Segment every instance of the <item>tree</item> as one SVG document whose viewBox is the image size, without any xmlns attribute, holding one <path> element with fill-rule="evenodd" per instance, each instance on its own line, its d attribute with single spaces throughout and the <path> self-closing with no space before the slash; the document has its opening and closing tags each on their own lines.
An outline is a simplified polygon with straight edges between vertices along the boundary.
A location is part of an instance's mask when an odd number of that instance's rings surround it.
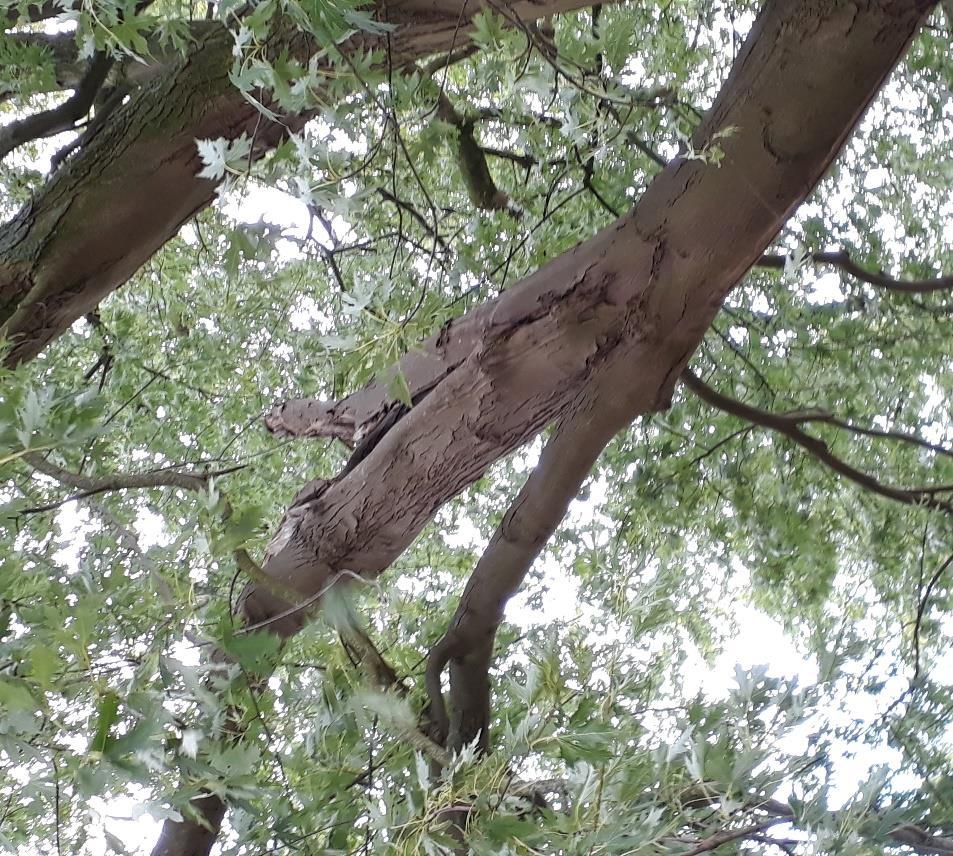
<svg viewBox="0 0 953 856">
<path fill-rule="evenodd" d="M 749 846 L 859 854 L 887 846 L 952 853 L 946 735 L 952 705 L 942 674 L 949 589 L 948 291 L 951 125 L 947 22 L 926 2 L 770 2 L 752 5 L 548 3 L 412 5 L 98 3 L 75 10 L 76 31 L 42 28 L 60 6 L 10 6 L 0 93 L 12 116 L 0 133 L 10 218 L 0 238 L 0 326 L 7 343 L 1 422 L 6 484 L 1 748 L 11 763 L 0 830 L 5 846 L 90 847 L 87 800 L 133 792 L 165 823 L 155 854 L 209 853 L 231 808 L 223 848 L 317 852 L 703 852 Z M 714 700 L 689 686 L 692 654 L 713 655 L 729 633 L 741 588 L 815 655 L 816 680 L 804 689 L 765 669 L 738 670 L 736 691 Z M 593 627 L 503 623 L 504 608 L 533 571 L 528 604 L 555 598 L 546 564 L 561 566 Z M 307 230 L 227 214 L 272 186 L 297 195 Z M 865 744 L 889 763 L 845 796 L 837 759 Z M 585 485 L 581 519 L 553 536 Z M 844 715 L 861 698 L 876 714 Z M 72 557 L 55 534 L 72 528 Z"/>
</svg>

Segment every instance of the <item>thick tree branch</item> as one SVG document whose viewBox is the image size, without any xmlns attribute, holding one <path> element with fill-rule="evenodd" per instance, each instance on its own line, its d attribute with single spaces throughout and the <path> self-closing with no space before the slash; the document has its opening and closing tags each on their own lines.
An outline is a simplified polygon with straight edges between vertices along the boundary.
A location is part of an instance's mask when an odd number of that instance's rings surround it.
<svg viewBox="0 0 953 856">
<path fill-rule="evenodd" d="M 555 421 L 586 410 L 587 401 L 612 408 L 621 424 L 667 403 L 678 378 L 731 288 L 760 256 L 827 169 L 907 45 L 932 2 L 873 4 L 847 9 L 837 0 L 819 0 L 809 5 L 770 0 L 755 23 L 718 98 L 693 137 L 692 147 L 700 151 L 728 126 L 737 132 L 718 139 L 724 155 L 720 166 L 677 158 L 660 171 L 630 214 L 442 330 L 399 365 L 415 404 L 352 470 L 294 508 L 274 538 L 262 571 L 279 585 L 298 592 L 298 603 L 311 602 L 345 573 L 374 579 L 405 549 L 442 504 L 480 476 L 495 461 Z M 353 439 L 367 436 L 392 410 L 388 373 L 360 392 L 330 406 L 311 401 L 297 414 L 319 433 L 332 432 Z M 294 606 L 262 586 L 249 585 L 241 597 L 241 618 L 249 626 L 264 620 L 280 636 L 292 635 L 304 624 L 303 611 L 276 622 L 273 617 Z M 440 49 L 422 36 L 414 45 Z M 456 23 L 446 21 L 441 32 L 455 32 Z M 293 416 L 293 406 L 275 414 Z"/>
<path fill-rule="evenodd" d="M 505 605 L 514 594 L 559 523 L 609 440 L 632 420 L 631 402 L 639 400 L 638 382 L 629 381 L 628 366 L 619 369 L 619 378 L 605 378 L 599 393 L 607 392 L 616 380 L 628 384 L 613 395 L 583 395 L 557 427 L 541 454 L 540 460 L 507 511 L 469 579 L 446 634 L 429 653 L 425 681 L 430 701 L 430 714 L 439 740 L 455 751 L 479 737 L 478 747 L 484 751 L 489 747 L 490 690 L 488 674 L 495 636 L 503 617 Z M 450 663 L 450 711 L 448 715 L 441 690 L 442 671 Z"/>
<path fill-rule="evenodd" d="M 828 252 L 816 252 L 808 255 L 807 260 L 815 264 L 832 266 L 861 281 L 886 290 L 910 294 L 920 294 L 953 289 L 953 276 L 941 276 L 936 278 L 917 280 L 896 279 L 885 274 L 868 270 L 855 263 L 846 250 Z M 774 254 L 765 254 L 757 261 L 756 266 L 770 269 L 783 270 L 789 259 L 785 256 Z"/>
<path fill-rule="evenodd" d="M 49 33 L 32 31 L 6 33 L 5 38 L 22 45 L 34 46 L 48 51 L 53 60 L 54 74 L 53 83 L 57 89 L 76 89 L 80 84 L 86 71 L 88 63 L 79 56 L 75 33 L 70 31 Z M 106 86 L 115 87 L 123 84 L 129 87 L 142 85 L 169 71 L 181 57 L 181 52 L 165 44 L 155 34 L 144 34 L 147 45 L 144 56 L 136 59 L 126 56 L 116 58 L 106 81 Z M 225 29 L 217 21 L 193 21 L 189 23 L 189 36 L 193 40 L 212 31 Z M 14 93 L 0 91 L 0 98 L 7 97 Z"/>
<path fill-rule="evenodd" d="M 757 23 L 722 94 L 697 133 L 693 146 L 699 150 L 716 130 L 730 125 L 740 132 L 721 141 L 725 157 L 717 169 L 696 160 L 675 159 L 658 175 L 632 213 L 492 300 L 451 323 L 401 361 L 400 368 L 417 405 L 385 434 L 367 458 L 302 510 L 293 529 L 285 529 L 269 568 L 307 597 L 319 589 L 335 567 L 375 576 L 386 568 L 445 500 L 481 475 L 486 466 L 568 411 L 583 389 L 597 390 L 608 375 L 615 379 L 604 394 L 616 396 L 629 385 L 614 370 L 621 363 L 638 382 L 638 400 L 625 408 L 628 420 L 664 404 L 687 358 L 696 348 L 729 289 L 758 258 L 787 217 L 822 174 L 890 68 L 881 40 L 886 32 L 894 38 L 890 63 L 899 55 L 918 15 L 901 23 L 897 7 L 875 7 L 849 22 L 838 4 L 828 6 L 829 18 L 798 17 L 797 7 L 769 4 Z M 273 414 L 271 427 L 286 427 L 292 417 L 314 435 L 365 436 L 391 411 L 390 374 L 341 401 L 288 403 Z M 840 39 L 842 50 L 828 49 Z"/>
<path fill-rule="evenodd" d="M 113 112 L 110 121 L 70 160 L 70 170 L 57 170 L 43 190 L 0 231 L 0 336 L 13 343 L 4 360 L 12 366 L 33 358 L 49 342 L 126 280 L 191 217 L 214 199 L 216 183 L 196 176 L 202 167 L 194 140 L 221 137 L 233 139 L 244 133 L 255 141 L 252 159 L 264 155 L 307 121 L 308 116 L 283 116 L 275 123 L 263 117 L 230 82 L 233 37 L 221 27 L 199 34 L 191 51 Z M 376 5 L 377 18 L 394 26 L 387 36 L 359 33 L 340 48 L 363 55 L 376 50 L 400 69 L 425 57 L 463 47 L 481 6 L 399 0 Z M 513 0 L 509 7 L 514 15 L 525 20 L 582 7 L 586 0 Z M 289 40 L 276 37 L 268 47 L 300 61 L 322 47 L 298 34 Z"/>
<path fill-rule="evenodd" d="M 106 53 L 99 53 L 93 57 L 86 72 L 76 88 L 72 96 L 59 106 L 10 123 L 0 128 L 0 161 L 18 147 L 31 141 L 73 129 L 74 125 L 89 112 L 112 65 L 112 59 Z"/>
<path fill-rule="evenodd" d="M 775 414 L 744 403 L 718 392 L 709 386 L 690 370 L 686 369 L 682 376 L 686 386 L 712 407 L 752 423 L 780 433 L 805 450 L 826 466 L 859 486 L 876 494 L 905 504 L 923 506 L 953 514 L 953 503 L 938 498 L 937 494 L 953 489 L 949 487 L 903 488 L 884 483 L 847 463 L 832 453 L 825 442 L 807 433 L 800 427 L 804 422 L 819 421 L 807 410 L 806 415 L 792 414 Z"/>
</svg>

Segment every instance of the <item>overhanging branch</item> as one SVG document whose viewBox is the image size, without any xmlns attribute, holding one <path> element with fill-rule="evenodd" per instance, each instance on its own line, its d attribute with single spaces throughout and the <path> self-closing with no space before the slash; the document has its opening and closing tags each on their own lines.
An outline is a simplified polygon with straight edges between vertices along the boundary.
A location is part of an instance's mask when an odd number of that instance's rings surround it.
<svg viewBox="0 0 953 856">
<path fill-rule="evenodd" d="M 457 165 L 471 201 L 474 206 L 482 210 L 508 210 L 515 213 L 516 209 L 512 208 L 509 195 L 497 187 L 489 168 L 485 153 L 476 139 L 473 120 L 459 113 L 442 90 L 438 96 L 436 111 L 437 118 L 451 125 L 456 129 L 457 137 L 455 141 Z"/>
<path fill-rule="evenodd" d="M 243 467 L 237 466 L 215 471 L 197 472 L 186 472 L 170 469 L 131 474 L 116 473 L 97 478 L 73 472 L 54 463 L 39 453 L 28 453 L 22 457 L 33 469 L 69 487 L 76 488 L 77 492 L 48 505 L 26 510 L 35 513 L 54 509 L 68 502 L 106 492 L 171 487 L 191 491 L 207 490 L 210 479 L 234 472 Z"/>
<path fill-rule="evenodd" d="M 944 290 L 953 289 L 953 276 L 945 276 L 916 280 L 899 279 L 864 268 L 854 262 L 846 250 L 828 252 L 817 252 L 809 254 L 806 259 L 815 264 L 832 266 L 865 283 L 890 291 L 911 294 L 921 294 Z M 788 257 L 775 254 L 764 254 L 755 265 L 758 267 L 779 270 L 783 270 L 788 262 Z"/>
<path fill-rule="evenodd" d="M 825 421 L 809 410 L 800 413 L 778 414 L 762 410 L 732 398 L 716 391 L 687 368 L 681 375 L 685 385 L 712 407 L 783 435 L 808 452 L 824 465 L 861 487 L 875 494 L 904 504 L 927 507 L 953 514 L 953 504 L 945 500 L 938 498 L 938 494 L 953 490 L 953 486 L 914 488 L 903 488 L 884 483 L 851 465 L 832 453 L 824 441 L 805 432 L 800 425 L 813 421 Z"/>
<path fill-rule="evenodd" d="M 93 58 L 86 73 L 78 84 L 72 96 L 59 106 L 10 123 L 0 128 L 0 161 L 18 147 L 31 141 L 73 129 L 74 125 L 88 113 L 112 65 L 112 59 L 106 53 L 98 53 Z"/>
</svg>

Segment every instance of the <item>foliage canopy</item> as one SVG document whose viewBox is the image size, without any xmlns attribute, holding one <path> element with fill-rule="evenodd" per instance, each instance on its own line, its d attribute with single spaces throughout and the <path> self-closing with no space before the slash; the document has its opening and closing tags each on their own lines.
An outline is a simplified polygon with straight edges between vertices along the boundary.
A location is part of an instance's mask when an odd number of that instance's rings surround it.
<svg viewBox="0 0 953 856">
<path fill-rule="evenodd" d="M 7 123 L 58 105 L 88 58 L 112 56 L 109 87 L 124 97 L 140 77 L 187 54 L 213 25 L 228 28 L 232 83 L 264 111 L 313 116 L 264 158 L 252 157 L 255 137 L 195 140 L 200 174 L 223 181 L 217 203 L 182 228 L 133 278 L 31 361 L 0 376 L 0 849 L 12 852 L 139 852 L 143 825 L 110 817 L 134 804 L 157 820 L 189 813 L 189 800 L 209 790 L 231 806 L 222 853 L 447 853 L 459 845 L 452 832 L 462 808 L 473 854 L 765 852 L 863 854 L 920 842 L 915 835 L 952 830 L 953 434 L 949 343 L 952 329 L 953 203 L 953 20 L 934 12 L 821 185 L 791 218 L 772 249 L 731 294 L 692 362 L 694 372 L 740 408 L 680 385 L 671 408 L 639 420 L 610 444 L 510 608 L 496 644 L 490 754 L 466 746 L 441 772 L 435 745 L 417 730 L 425 700 L 423 658 L 443 635 L 469 574 L 541 449 L 539 439 L 510 456 L 448 505 L 382 578 L 326 597 L 320 617 L 287 644 L 233 624 L 244 559 L 257 560 L 296 490 L 315 475 L 331 478 L 348 458 L 340 443 L 270 436 L 260 420 L 276 401 L 301 395 L 336 399 L 381 373 L 418 342 L 620 216 L 672 156 L 703 158 L 719 169 L 719 144 L 694 152 L 689 137 L 725 80 L 760 4 L 687 0 L 609 4 L 520 27 L 490 7 L 475 19 L 472 51 L 396 69 L 379 56 L 335 51 L 353 33 L 387 33 L 363 5 L 347 0 L 272 0 L 254 5 L 96 0 L 64 8 L 56 22 L 22 23 L 32 6 L 7 3 L 12 30 L 0 38 L 0 112 Z M 0 165 L 4 220 L 43 186 L 53 156 L 83 128 L 20 145 Z M 769 641 L 729 678 L 719 651 L 774 621 L 804 659 L 797 676 L 779 666 Z M 270 47 L 279 24 L 326 47 L 328 66 Z M 383 692 L 352 634 L 359 624 L 400 680 Z M 410 398 L 400 373 L 391 380 L 395 399 Z"/>
</svg>

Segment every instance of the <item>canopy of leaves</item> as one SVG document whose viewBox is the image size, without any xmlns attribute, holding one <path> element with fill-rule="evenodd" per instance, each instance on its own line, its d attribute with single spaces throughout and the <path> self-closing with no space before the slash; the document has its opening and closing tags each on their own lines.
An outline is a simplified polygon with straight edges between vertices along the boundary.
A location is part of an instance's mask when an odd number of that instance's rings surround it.
<svg viewBox="0 0 953 856">
<path fill-rule="evenodd" d="M 232 806 L 222 853 L 452 853 L 449 819 L 464 804 L 473 853 L 685 853 L 774 798 L 791 810 L 749 834 L 765 852 L 876 853 L 903 823 L 953 830 L 953 770 L 950 763 L 953 519 L 941 508 L 899 503 L 857 485 L 783 434 L 713 407 L 683 387 L 670 410 L 639 421 L 612 443 L 507 615 L 494 668 L 492 754 L 463 753 L 439 776 L 413 734 L 423 704 L 422 659 L 444 632 L 467 576 L 539 450 L 531 444 L 451 503 L 376 585 L 356 586 L 288 645 L 232 627 L 230 610 L 242 581 L 235 551 L 258 557 L 294 493 L 311 477 L 333 475 L 347 456 L 334 442 L 275 439 L 260 421 L 276 400 L 303 395 L 333 398 L 356 388 L 455 315 L 494 295 L 624 212 L 667 159 L 679 153 L 721 84 L 758 7 L 754 2 L 625 2 L 521 28 L 488 10 L 478 19 L 472 56 L 396 70 L 375 56 L 336 62 L 333 75 L 260 49 L 277 11 L 329 47 L 373 22 L 357 4 L 270 0 L 242 19 L 231 1 L 207 10 L 235 34 L 233 81 L 252 99 L 314 113 L 311 123 L 254 166 L 248 141 L 196 140 L 205 175 L 228 176 L 218 204 L 189 223 L 131 281 L 30 363 L 0 379 L 0 850 L 27 853 L 149 849 L 128 813 L 172 817 L 205 788 Z M 841 250 L 860 268 L 911 281 L 953 271 L 953 76 L 949 19 L 936 12 L 822 185 L 787 225 L 774 250 L 786 262 L 753 269 L 731 296 L 692 364 L 713 388 L 766 412 L 796 415 L 831 454 L 878 481 L 953 501 L 953 293 L 890 290 L 811 256 Z M 204 3 L 95 1 L 19 31 L 55 33 L 80 58 L 104 50 L 126 69 L 189 50 Z M 60 103 L 60 59 L 51 45 L 0 36 L 0 112 L 7 121 Z M 726 643 L 766 614 L 804 657 L 798 681 L 777 664 L 769 641 L 721 687 L 702 680 Z M 4 219 L 38 186 L 68 134 L 25 145 L 0 165 Z M 335 629 L 345 617 L 363 625 L 408 692 L 377 692 Z M 501 204 L 475 194 L 462 137 L 481 150 Z M 526 786 L 539 780 L 547 807 L 533 809 Z M 206 656 L 216 646 L 234 657 L 228 666 Z M 437 108 L 442 94 L 460 122 Z M 236 716 L 245 738 L 230 739 Z"/>
</svg>

